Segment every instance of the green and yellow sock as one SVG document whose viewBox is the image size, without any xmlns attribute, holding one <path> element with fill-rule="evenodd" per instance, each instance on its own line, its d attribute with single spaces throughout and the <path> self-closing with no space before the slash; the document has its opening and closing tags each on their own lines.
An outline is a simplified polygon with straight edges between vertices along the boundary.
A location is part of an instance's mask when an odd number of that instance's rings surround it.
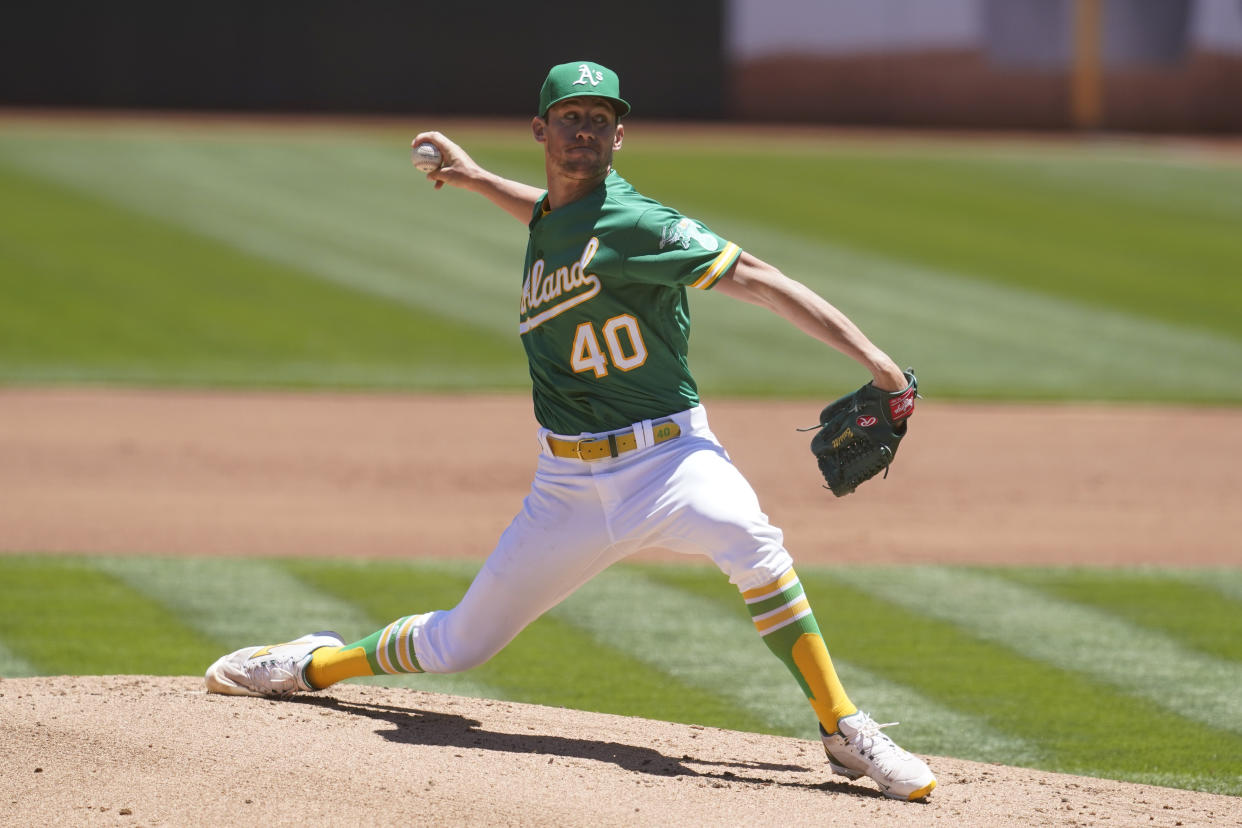
<svg viewBox="0 0 1242 828">
<path fill-rule="evenodd" d="M 775 581 L 742 593 L 756 628 L 771 651 L 782 660 L 798 682 L 825 730 L 830 733 L 837 731 L 837 719 L 857 712 L 838 677 L 811 608 L 796 573 L 792 569 Z"/>
<path fill-rule="evenodd" d="M 315 650 L 306 671 L 306 679 L 318 690 L 345 679 L 383 674 L 422 673 L 414 652 L 411 632 L 415 620 L 422 616 L 404 616 L 360 641 L 341 647 L 325 647 Z"/>
</svg>

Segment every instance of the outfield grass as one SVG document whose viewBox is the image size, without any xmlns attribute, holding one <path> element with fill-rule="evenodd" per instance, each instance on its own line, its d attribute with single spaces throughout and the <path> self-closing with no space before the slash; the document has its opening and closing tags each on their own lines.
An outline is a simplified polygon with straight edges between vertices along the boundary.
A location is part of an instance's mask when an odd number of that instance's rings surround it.
<svg viewBox="0 0 1242 828">
<path fill-rule="evenodd" d="M 1242 646 L 1236 633 L 1242 620 L 1242 571 L 1056 569 L 805 567 L 800 573 L 840 671 L 855 700 L 883 720 L 901 719 L 900 742 L 918 751 L 1242 796 Z M 79 674 L 200 674 L 215 657 L 234 648 L 333 627 L 352 641 L 407 613 L 453 606 L 477 566 L 467 562 L 194 559 L 0 556 L 0 675 Z M 809 738 L 815 722 L 795 683 L 761 643 L 733 589 L 710 567 L 616 566 L 527 629 L 493 661 L 463 675 L 383 678 L 380 683 Z"/>
<path fill-rule="evenodd" d="M 449 189 L 435 193 L 408 164 L 408 136 L 377 130 L 45 126 L 0 125 L 0 381 L 440 389 L 519 389 L 527 381 L 514 324 L 525 228 L 474 195 Z M 900 361 L 918 368 L 925 393 L 939 397 L 1196 401 L 1237 404 L 1242 388 L 1223 380 L 1242 370 L 1242 166 L 1126 145 L 969 144 L 771 139 L 762 163 L 753 162 L 753 144 L 726 130 L 679 137 L 633 124 L 617 166 L 640 188 L 679 207 L 813 286 L 841 306 Z M 706 394 L 815 396 L 856 385 L 859 369 L 765 312 L 712 294 L 694 297 L 693 365 Z M 481 161 L 505 174 L 538 183 L 542 164 L 526 127 L 517 124 L 456 133 Z"/>
</svg>

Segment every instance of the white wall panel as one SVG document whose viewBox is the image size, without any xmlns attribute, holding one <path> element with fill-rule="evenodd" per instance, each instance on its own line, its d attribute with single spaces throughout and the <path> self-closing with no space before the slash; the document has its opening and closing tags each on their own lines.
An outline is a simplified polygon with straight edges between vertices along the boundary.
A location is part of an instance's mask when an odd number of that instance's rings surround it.
<svg viewBox="0 0 1242 828">
<path fill-rule="evenodd" d="M 747 60 L 778 54 L 815 54 L 824 55 L 928 49 L 967 48 L 977 46 L 981 36 L 981 4 L 986 0 L 726 0 L 726 52 L 733 60 Z"/>
</svg>

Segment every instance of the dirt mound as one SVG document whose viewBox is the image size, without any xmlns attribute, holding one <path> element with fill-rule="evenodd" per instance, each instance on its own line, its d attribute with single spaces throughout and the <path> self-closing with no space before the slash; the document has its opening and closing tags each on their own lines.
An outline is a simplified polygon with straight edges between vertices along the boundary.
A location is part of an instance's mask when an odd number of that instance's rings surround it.
<svg viewBox="0 0 1242 828">
<path fill-rule="evenodd" d="M 530 826 L 815 824 L 880 825 L 1201 825 L 1242 824 L 1242 799 L 931 757 L 942 784 L 926 804 L 885 800 L 868 780 L 850 783 L 829 774 L 816 742 L 514 703 L 461 698 L 403 689 L 340 685 L 318 696 L 285 702 L 206 695 L 198 677 L 107 676 L 0 679 L 0 825 L 173 825 L 177 824 L 494 825 Z"/>
</svg>

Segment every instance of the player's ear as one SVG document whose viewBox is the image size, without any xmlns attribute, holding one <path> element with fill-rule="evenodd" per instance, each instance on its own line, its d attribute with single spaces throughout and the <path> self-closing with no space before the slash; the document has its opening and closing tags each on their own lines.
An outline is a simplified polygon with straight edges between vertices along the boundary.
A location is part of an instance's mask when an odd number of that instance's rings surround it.
<svg viewBox="0 0 1242 828">
<path fill-rule="evenodd" d="M 541 118 L 537 116 L 532 119 L 532 130 L 535 141 L 542 143 L 546 141 L 546 133 L 547 123 Z"/>
<path fill-rule="evenodd" d="M 613 150 L 617 151 L 621 150 L 624 136 L 624 128 L 622 124 L 618 123 L 613 141 Z"/>
</svg>

